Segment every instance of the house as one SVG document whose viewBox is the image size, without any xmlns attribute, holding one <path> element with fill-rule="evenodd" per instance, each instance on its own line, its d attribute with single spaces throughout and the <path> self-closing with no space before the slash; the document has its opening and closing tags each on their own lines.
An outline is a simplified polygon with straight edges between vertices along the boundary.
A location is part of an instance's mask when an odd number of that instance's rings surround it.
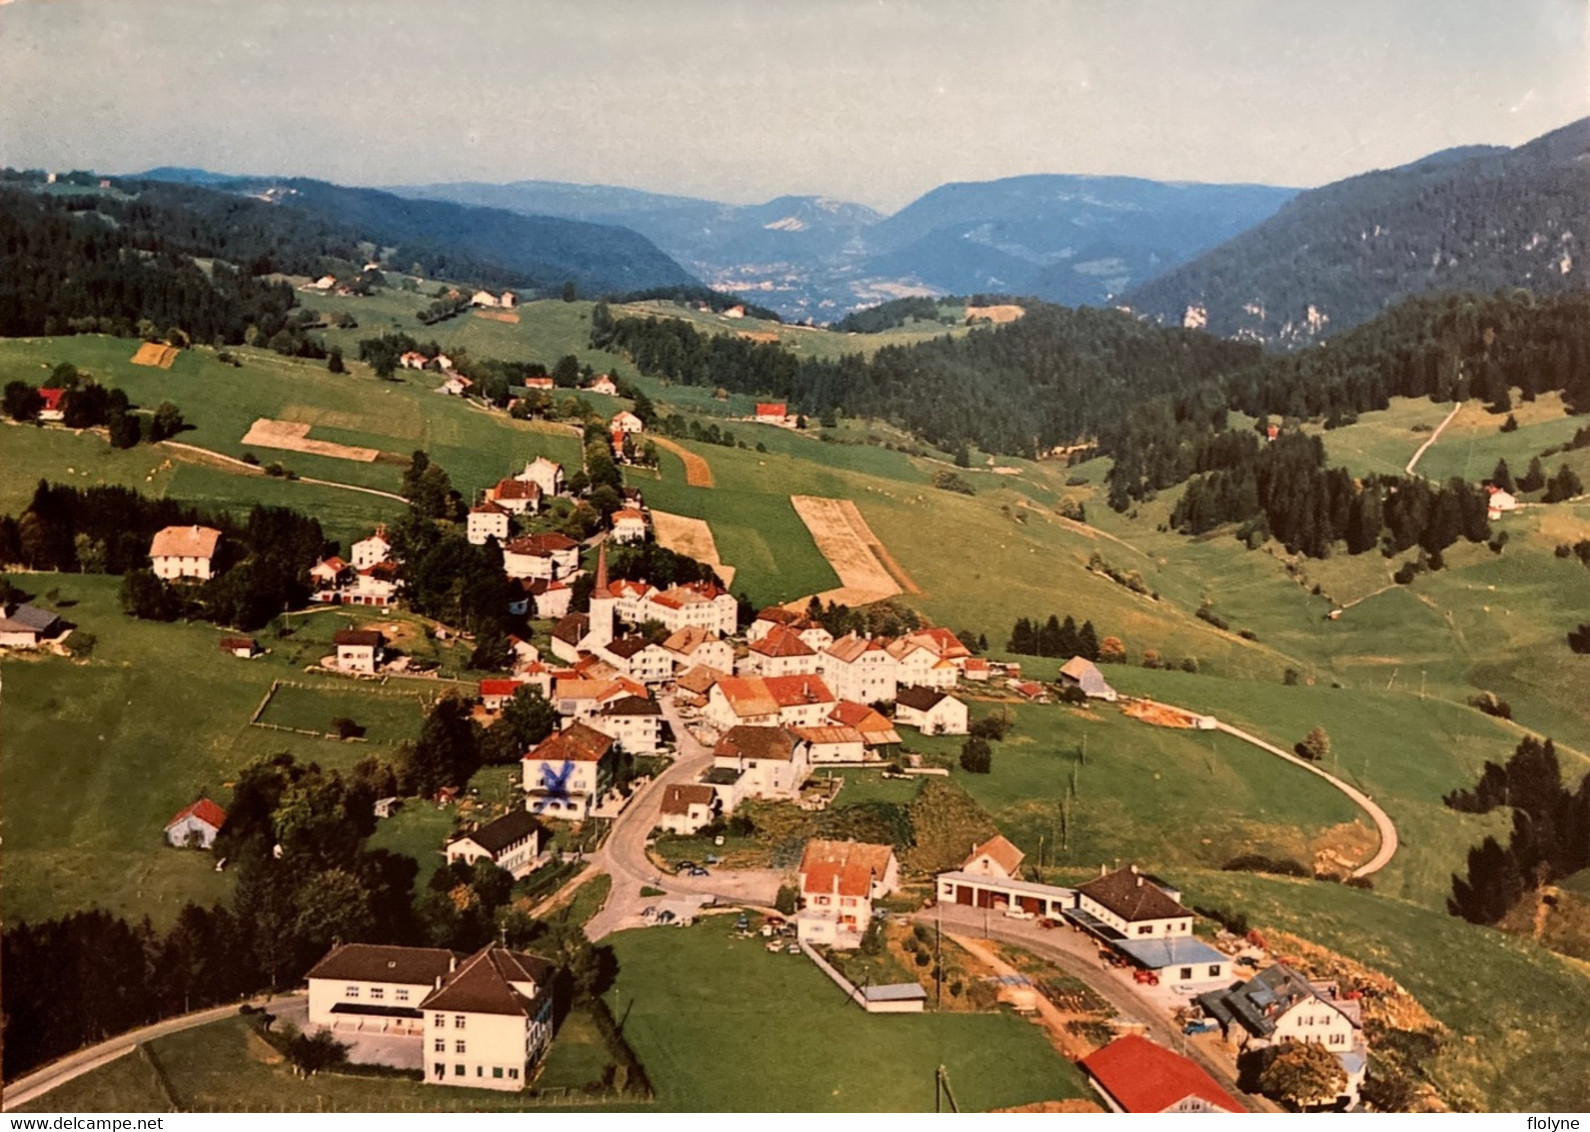
<svg viewBox="0 0 1590 1132">
<path fill-rule="evenodd" d="M 645 515 L 641 512 L 628 507 L 611 513 L 610 520 L 613 541 L 621 544 L 640 543 L 645 541 L 647 532 Z"/>
<path fill-rule="evenodd" d="M 912 686 L 899 688 L 895 700 L 895 721 L 914 727 L 924 734 L 947 735 L 966 735 L 969 729 L 969 714 L 965 704 L 942 690 L 928 687 Z"/>
<path fill-rule="evenodd" d="M 502 710 L 524 684 L 519 680 L 503 678 L 487 678 L 479 681 L 478 694 L 485 709 L 493 712 Z"/>
<path fill-rule="evenodd" d="M 462 956 L 450 950 L 351 943 L 337 945 L 308 971 L 308 1024 L 330 1030 L 359 1030 L 417 1037 L 424 1031 L 420 1005 L 457 967 Z"/>
<path fill-rule="evenodd" d="M 219 643 L 220 649 L 240 659 L 251 659 L 261 654 L 262 651 L 257 640 L 249 637 L 225 637 Z"/>
<path fill-rule="evenodd" d="M 578 645 L 589 633 L 589 618 L 587 614 L 576 613 L 566 615 L 556 622 L 551 631 L 551 649 L 554 656 L 572 664 L 579 659 Z"/>
<path fill-rule="evenodd" d="M 630 624 L 640 624 L 644 619 L 641 615 L 643 602 L 658 591 L 643 580 L 615 579 L 608 584 L 608 594 L 614 601 L 614 614 L 617 619 Z"/>
<path fill-rule="evenodd" d="M 456 373 L 449 373 L 439 391 L 451 396 L 464 396 L 473 383 L 470 379 Z"/>
<path fill-rule="evenodd" d="M 625 410 L 615 414 L 610 423 L 610 431 L 629 434 L 640 433 L 644 431 L 644 425 L 640 418 L 631 412 Z"/>
<path fill-rule="evenodd" d="M 815 840 L 807 842 L 798 870 L 801 905 L 797 918 L 798 937 L 804 942 L 847 948 L 858 947 L 872 921 L 872 901 L 896 891 L 899 885 L 899 867 L 891 846 L 844 841 Z"/>
<path fill-rule="evenodd" d="M 564 487 L 564 474 L 561 464 L 544 457 L 539 456 L 532 461 L 527 462 L 523 471 L 513 478 L 523 482 L 536 483 L 544 496 L 556 496 L 562 494 Z"/>
<path fill-rule="evenodd" d="M 1356 1103 L 1367 1065 L 1367 1048 L 1364 1041 L 1361 1000 L 1343 995 L 1335 982 L 1314 983 L 1287 965 L 1277 962 L 1244 983 L 1199 995 L 1196 1002 L 1220 1025 L 1226 1041 L 1244 1050 L 1295 1042 L 1320 1044 L 1339 1059 L 1348 1080 L 1337 1099 Z"/>
<path fill-rule="evenodd" d="M 853 728 L 860 734 L 870 758 L 888 758 L 900 746 L 902 741 L 892 722 L 876 710 L 864 704 L 841 699 L 831 709 L 827 718 L 827 723 Z"/>
<path fill-rule="evenodd" d="M 344 671 L 374 674 L 384 659 L 385 637 L 379 630 L 359 630 L 347 629 L 337 631 L 334 635 L 336 667 Z"/>
<path fill-rule="evenodd" d="M 580 722 L 573 722 L 566 729 L 547 738 L 522 758 L 522 783 L 527 795 L 527 810 L 544 816 L 578 820 L 589 817 L 611 788 L 616 768 L 615 739 Z"/>
<path fill-rule="evenodd" d="M 608 396 L 617 396 L 618 388 L 610 376 L 602 373 L 594 378 L 587 387 L 588 391 Z"/>
<path fill-rule="evenodd" d="M 514 309 L 517 305 L 517 295 L 511 291 L 504 291 L 500 297 L 500 306 L 505 309 Z"/>
<path fill-rule="evenodd" d="M 554 983 L 557 967 L 539 956 L 510 950 L 494 943 L 459 963 L 421 1003 L 426 1083 L 517 1091 L 524 1088 L 551 1041 L 554 1022 Z"/>
<path fill-rule="evenodd" d="M 1231 975 L 1231 958 L 1193 937 L 1194 913 L 1181 904 L 1179 891 L 1143 873 L 1134 865 L 1111 872 L 1101 869 L 1101 876 L 1077 887 L 1077 907 L 1066 914 L 1073 922 L 1140 969 L 1150 971 L 1182 988 L 1228 981 Z"/>
<path fill-rule="evenodd" d="M 353 544 L 351 549 L 352 565 L 355 570 L 364 570 L 391 559 L 392 546 L 386 537 L 385 527 L 382 525 L 377 527 L 374 533 L 369 537 Z"/>
<path fill-rule="evenodd" d="M 819 656 L 819 671 L 839 699 L 864 704 L 893 702 L 897 693 L 899 663 L 880 640 L 852 633 L 829 644 Z"/>
<path fill-rule="evenodd" d="M 1091 661 L 1081 656 L 1074 656 L 1059 669 L 1060 681 L 1066 686 L 1079 688 L 1090 698 L 1102 699 L 1108 702 L 1116 702 L 1118 694 L 1106 681 L 1097 665 Z"/>
<path fill-rule="evenodd" d="M 550 836 L 548 832 L 534 816 L 521 808 L 450 841 L 445 846 L 444 853 L 449 863 L 461 862 L 472 865 L 478 860 L 488 859 L 518 879 L 528 875 L 543 863 Z"/>
<path fill-rule="evenodd" d="M 734 647 L 716 635 L 713 631 L 693 626 L 688 626 L 672 634 L 662 642 L 662 647 L 672 655 L 675 665 L 682 670 L 704 665 L 727 672 L 732 670 L 734 663 Z"/>
<path fill-rule="evenodd" d="M 663 716 L 660 706 L 650 698 L 629 694 L 602 704 L 586 720 L 589 726 L 613 738 L 628 754 L 655 754 L 661 743 Z"/>
<path fill-rule="evenodd" d="M 445 372 L 453 370 L 453 360 L 447 355 L 439 353 L 435 358 L 431 359 L 438 371 Z M 450 296 L 455 298 L 459 297 L 456 291 Z"/>
<path fill-rule="evenodd" d="M 212 577 L 212 566 L 221 536 L 221 531 L 211 528 L 194 525 L 190 526 L 168 526 L 157 532 L 152 541 L 149 554 L 154 574 L 165 580 L 188 578 L 207 580 Z"/>
<path fill-rule="evenodd" d="M 1007 688 L 1031 702 L 1040 703 L 1049 703 L 1048 687 L 1036 681 L 1028 681 L 1014 680 L 1007 682 Z"/>
<path fill-rule="evenodd" d="M 798 630 L 808 621 L 804 616 L 781 606 L 772 606 L 760 611 L 746 632 L 746 641 L 751 642 L 757 641 L 779 626 L 788 626 Z"/>
<path fill-rule="evenodd" d="M 1110 1111 L 1123 1113 L 1210 1112 L 1244 1113 L 1246 1109 L 1194 1062 L 1135 1034 L 1126 1034 L 1080 1062 Z"/>
<path fill-rule="evenodd" d="M 831 725 L 813 727 L 796 727 L 791 729 L 797 738 L 806 748 L 806 760 L 810 765 L 825 764 L 851 764 L 863 762 L 867 757 L 867 747 L 860 732 L 851 727 Z"/>
<path fill-rule="evenodd" d="M 549 392 L 555 389 L 555 380 L 549 376 L 531 376 L 524 379 L 523 388 L 528 391 Z"/>
<path fill-rule="evenodd" d="M 755 420 L 760 423 L 779 425 L 785 424 L 788 416 L 786 403 L 778 402 L 757 403 L 755 407 Z"/>
<path fill-rule="evenodd" d="M 674 657 L 668 650 L 644 637 L 628 636 L 596 647 L 592 651 L 610 663 L 622 674 L 640 683 L 651 685 L 663 683 L 673 676 Z"/>
<path fill-rule="evenodd" d="M 968 681 L 987 682 L 991 677 L 991 670 L 989 661 L 985 658 L 975 657 L 969 657 L 962 663 L 961 678 Z"/>
<path fill-rule="evenodd" d="M 761 726 L 819 726 L 836 701 L 820 677 L 801 675 L 766 677 L 725 677 L 716 681 L 709 692 L 703 715 L 708 722 L 724 730 L 738 725 Z"/>
<path fill-rule="evenodd" d="M 542 578 L 510 578 L 508 582 L 508 612 L 513 615 L 541 618 L 560 619 L 567 615 L 572 598 L 572 588 L 563 581 L 552 581 Z"/>
<path fill-rule="evenodd" d="M 353 572 L 348 563 L 338 556 L 331 556 L 319 562 L 309 570 L 310 580 L 317 590 L 333 591 L 341 587 L 351 577 Z M 322 600 L 317 592 L 317 600 Z"/>
<path fill-rule="evenodd" d="M 672 633 L 690 626 L 711 630 L 722 636 L 732 636 L 737 629 L 738 605 L 733 595 L 706 581 L 675 586 L 665 591 L 649 593 L 639 604 L 637 621 L 657 620 Z"/>
<path fill-rule="evenodd" d="M 65 413 L 63 402 L 66 390 L 57 388 L 41 388 L 37 391 L 41 399 L 41 406 L 37 415 L 40 422 L 63 422 Z"/>
<path fill-rule="evenodd" d="M 699 783 L 670 785 L 666 787 L 661 804 L 659 827 L 667 831 L 685 836 L 694 834 L 721 814 L 722 804 L 716 791 L 710 786 Z"/>
<path fill-rule="evenodd" d="M 507 541 L 510 527 L 510 513 L 489 500 L 471 508 L 467 518 L 467 539 L 471 544 L 479 546 L 485 545 L 488 539 L 495 538 L 500 545 Z"/>
<path fill-rule="evenodd" d="M 341 603 L 348 604 L 382 607 L 391 604 L 402 584 L 397 577 L 398 564 L 389 560 L 380 562 L 356 572 L 350 587 L 340 592 L 338 599 Z"/>
<path fill-rule="evenodd" d="M 485 491 L 485 499 L 511 515 L 536 514 L 540 509 L 543 490 L 538 483 L 506 477 Z"/>
<path fill-rule="evenodd" d="M 36 648 L 44 639 L 53 637 L 59 633 L 61 626 L 60 619 L 56 614 L 29 604 L 19 604 L 8 615 L 0 616 L 0 647 L 19 648 Z"/>
<path fill-rule="evenodd" d="M 812 675 L 818 673 L 819 655 L 789 626 L 778 626 L 750 645 L 747 655 L 739 666 L 740 672 L 767 676 Z"/>
<path fill-rule="evenodd" d="M 676 705 L 700 710 L 708 704 L 712 690 L 719 681 L 727 677 L 728 672 L 703 664 L 698 664 L 680 674 L 674 684 Z"/>
<path fill-rule="evenodd" d="M 507 542 L 503 548 L 503 564 L 505 573 L 511 578 L 541 578 L 549 581 L 567 578 L 579 570 L 579 542 L 557 532 L 550 532 L 521 537 Z"/>
<path fill-rule="evenodd" d="M 746 311 L 744 305 L 737 305 L 728 308 L 722 312 L 723 318 L 740 319 L 746 317 Z"/>
<path fill-rule="evenodd" d="M 474 293 L 471 298 L 471 305 L 476 307 L 497 308 L 502 305 L 500 299 L 493 293 L 482 290 Z"/>
<path fill-rule="evenodd" d="M 559 674 L 554 677 L 551 701 L 560 716 L 584 720 L 608 705 L 626 697 L 646 698 L 648 690 L 642 685 L 625 678 L 612 679 L 577 675 L 571 676 Z"/>
<path fill-rule="evenodd" d="M 406 351 L 400 355 L 399 362 L 402 368 L 408 369 L 421 370 L 425 369 L 430 360 L 422 353 L 415 351 Z"/>
<path fill-rule="evenodd" d="M 165 838 L 171 846 L 211 848 L 216 836 L 224 826 L 227 819 L 225 810 L 210 799 L 202 797 L 176 814 L 165 826 Z"/>
<path fill-rule="evenodd" d="M 973 846 L 971 853 L 959 868 L 960 873 L 1005 878 L 1019 878 L 1019 872 L 1024 853 L 1004 837 L 998 834 L 982 844 Z"/>
<path fill-rule="evenodd" d="M 790 730 L 775 726 L 736 726 L 729 729 L 713 748 L 713 767 L 738 774 L 738 796 L 780 800 L 797 800 L 809 769 L 805 759 L 805 748 Z"/>
<path fill-rule="evenodd" d="M 947 629 L 934 627 L 914 630 L 907 634 L 906 640 L 926 646 L 942 660 L 947 660 L 959 670 L 971 656 L 971 651 L 953 632 Z"/>
<path fill-rule="evenodd" d="M 943 657 L 930 640 L 909 636 L 888 643 L 885 648 L 897 662 L 897 684 L 942 689 L 952 688 L 958 680 L 959 668 L 953 660 Z"/>
<path fill-rule="evenodd" d="M 1504 512 L 1510 512 L 1516 510 L 1518 505 L 1515 496 L 1495 485 L 1488 485 L 1486 489 L 1488 493 L 1487 514 L 1489 519 L 1493 521 L 1499 519 Z M 40 417 L 44 419 L 42 411 Z"/>
</svg>

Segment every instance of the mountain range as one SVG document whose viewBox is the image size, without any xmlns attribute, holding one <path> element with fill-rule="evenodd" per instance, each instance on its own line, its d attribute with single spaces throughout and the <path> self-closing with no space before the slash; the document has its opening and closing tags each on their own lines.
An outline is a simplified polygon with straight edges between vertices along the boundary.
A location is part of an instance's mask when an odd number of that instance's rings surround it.
<svg viewBox="0 0 1590 1132">
<path fill-rule="evenodd" d="M 1281 345 L 1298 345 L 1367 321 L 1399 299 L 1426 291 L 1492 291 L 1516 286 L 1547 294 L 1586 286 L 1586 239 L 1590 237 L 1590 119 L 1583 119 L 1515 148 L 1471 146 L 1443 151 L 1396 168 L 1362 174 L 1300 194 L 1250 230 L 1134 289 L 1124 301 L 1132 310 L 1166 323 L 1205 328 L 1219 335 Z"/>
<path fill-rule="evenodd" d="M 887 218 L 867 206 L 819 197 L 783 196 L 759 205 L 740 205 L 612 187 L 531 180 L 497 185 L 471 182 L 391 187 L 395 194 L 631 227 L 714 287 L 750 297 L 789 318 L 831 322 L 851 310 L 906 295 L 987 292 L 1026 294 L 1066 304 L 1100 304 L 1264 220 L 1294 195 L 1295 190 L 1262 186 L 1163 183 L 1133 178 L 1037 175 L 941 186 Z"/>
</svg>

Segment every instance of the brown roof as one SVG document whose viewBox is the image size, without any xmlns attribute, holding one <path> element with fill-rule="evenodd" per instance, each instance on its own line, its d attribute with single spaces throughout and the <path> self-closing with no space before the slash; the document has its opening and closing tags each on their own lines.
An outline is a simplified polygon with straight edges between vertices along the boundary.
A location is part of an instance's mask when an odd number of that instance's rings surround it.
<svg viewBox="0 0 1590 1132">
<path fill-rule="evenodd" d="M 653 644 L 650 640 L 642 636 L 623 637 L 604 646 L 605 650 L 626 660 L 630 659 Z"/>
<path fill-rule="evenodd" d="M 623 716 L 661 716 L 662 710 L 654 701 L 641 696 L 629 695 L 605 705 L 598 714 L 608 717 Z"/>
<path fill-rule="evenodd" d="M 930 711 L 941 702 L 949 697 L 947 693 L 941 690 L 922 686 L 899 687 L 896 696 L 896 704 L 918 711 Z"/>
<path fill-rule="evenodd" d="M 213 558 L 222 532 L 212 528 L 193 525 L 189 526 L 168 526 L 156 533 L 152 541 L 149 553 L 150 558 L 179 557 Z"/>
<path fill-rule="evenodd" d="M 707 693 L 713 685 L 726 678 L 726 673 L 707 665 L 696 665 L 679 676 L 675 682 L 676 687 L 701 695 Z"/>
<path fill-rule="evenodd" d="M 815 652 L 795 631 L 783 625 L 774 627 L 769 633 L 749 646 L 751 651 L 769 657 L 801 657 L 814 656 Z"/>
<path fill-rule="evenodd" d="M 557 622 L 551 631 L 551 636 L 568 644 L 578 644 L 589 632 L 589 616 L 581 613 L 574 613 L 564 617 Z"/>
<path fill-rule="evenodd" d="M 1078 891 L 1130 924 L 1140 921 L 1193 916 L 1192 912 L 1166 893 L 1150 880 L 1138 873 L 1134 866 L 1120 869 L 1079 886 Z"/>
<path fill-rule="evenodd" d="M 538 500 L 542 494 L 542 489 L 538 483 L 531 481 L 522 481 L 506 477 L 496 484 L 491 493 L 495 499 L 515 500 L 519 499 Z"/>
<path fill-rule="evenodd" d="M 495 503 L 488 500 L 471 508 L 469 513 L 476 514 L 501 515 L 506 515 L 509 513 Z"/>
<path fill-rule="evenodd" d="M 534 816 L 524 809 L 512 811 L 480 828 L 453 840 L 470 840 L 494 856 L 524 838 L 539 834 L 542 830 L 541 825 Z"/>
<path fill-rule="evenodd" d="M 852 663 L 870 651 L 884 651 L 880 642 L 851 633 L 833 642 L 824 650 L 827 654 L 844 663 Z"/>
<path fill-rule="evenodd" d="M 531 535 L 512 540 L 504 549 L 516 554 L 538 557 L 549 557 L 556 552 L 564 552 L 578 547 L 579 543 L 559 533 L 551 532 Z"/>
<path fill-rule="evenodd" d="M 854 728 L 846 726 L 820 726 L 818 727 L 798 727 L 792 729 L 795 735 L 806 742 L 816 744 L 864 743 L 863 734 Z"/>
<path fill-rule="evenodd" d="M 803 620 L 803 615 L 780 606 L 773 606 L 762 610 L 758 614 L 756 620 L 773 622 L 777 624 L 793 625 Z"/>
<path fill-rule="evenodd" d="M 379 648 L 383 646 L 385 639 L 383 634 L 377 630 L 361 630 L 347 629 L 337 631 L 334 636 L 334 644 L 338 646 L 367 646 Z"/>
<path fill-rule="evenodd" d="M 521 1016 L 532 1016 L 544 995 L 550 993 L 550 979 L 556 968 L 550 961 L 530 954 L 510 951 L 495 944 L 491 944 L 461 963 L 456 970 L 419 1005 L 422 1010 Z M 526 997 L 513 983 L 532 983 L 535 988 L 535 998 Z"/>
<path fill-rule="evenodd" d="M 614 743 L 614 739 L 580 722 L 575 722 L 566 729 L 549 737 L 523 757 L 527 760 L 596 762 L 605 756 Z"/>
<path fill-rule="evenodd" d="M 1009 875 L 1015 875 L 1025 855 L 1021 850 L 1003 836 L 996 834 L 992 839 L 974 847 L 966 863 L 986 854 Z"/>
<path fill-rule="evenodd" d="M 336 946 L 308 972 L 307 978 L 434 985 L 437 978 L 446 976 L 461 956 L 449 950 L 428 948 L 377 945 L 355 943 Z"/>
<path fill-rule="evenodd" d="M 670 635 L 663 643 L 663 647 L 670 651 L 684 655 L 692 653 L 703 644 L 718 639 L 717 634 L 701 626 L 686 626 Z"/>
<path fill-rule="evenodd" d="M 701 784 L 676 784 L 667 787 L 661 804 L 661 812 L 665 814 L 687 814 L 691 805 L 711 805 L 715 798 L 715 791 L 709 786 Z"/>
<path fill-rule="evenodd" d="M 722 676 L 717 682 L 718 687 L 737 716 L 746 717 L 778 714 L 779 704 L 772 696 L 763 679 L 754 677 L 738 677 Z"/>
<path fill-rule="evenodd" d="M 790 731 L 779 727 L 761 727 L 740 725 L 732 728 L 719 740 L 713 751 L 714 757 L 734 757 L 761 760 L 792 761 L 795 738 Z"/>
</svg>

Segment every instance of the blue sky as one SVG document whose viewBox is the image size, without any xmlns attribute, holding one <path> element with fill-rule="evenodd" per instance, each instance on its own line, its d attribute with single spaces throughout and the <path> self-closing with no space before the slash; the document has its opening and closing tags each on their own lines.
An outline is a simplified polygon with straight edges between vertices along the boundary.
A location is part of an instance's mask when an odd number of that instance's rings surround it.
<svg viewBox="0 0 1590 1132">
<path fill-rule="evenodd" d="M 803 0 L 774 4 L 724 0 L 412 2 L 408 0 L 10 0 L 0 0 L 0 164 L 130 172 L 160 164 L 196 165 L 224 171 L 310 175 L 355 184 L 530 178 L 616 184 L 748 203 L 786 193 L 823 194 L 893 210 L 940 183 L 1052 171 L 1312 186 L 1464 143 L 1516 144 L 1590 113 L 1588 6 L 1581 0 L 1331 0 L 1205 0 L 1175 3 L 1128 0 Z"/>
</svg>

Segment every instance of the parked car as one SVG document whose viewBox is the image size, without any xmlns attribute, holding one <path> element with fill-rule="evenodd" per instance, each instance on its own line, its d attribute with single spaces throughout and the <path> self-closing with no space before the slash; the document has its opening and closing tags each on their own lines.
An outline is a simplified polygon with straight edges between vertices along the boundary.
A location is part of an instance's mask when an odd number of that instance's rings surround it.
<svg viewBox="0 0 1590 1132">
<path fill-rule="evenodd" d="M 1059 922 L 1048 916 L 1038 918 L 1038 928 L 1046 930 L 1051 930 L 1060 926 Z"/>
<path fill-rule="evenodd" d="M 704 863 L 709 866 L 721 863 L 721 859 L 717 856 L 713 854 L 707 854 L 704 858 Z"/>
<path fill-rule="evenodd" d="M 1215 1032 L 1219 1028 L 1217 1023 L 1211 1019 L 1202 1019 L 1188 1022 L 1183 1028 L 1183 1034 L 1191 1035 Z"/>
<path fill-rule="evenodd" d="M 1154 986 L 1158 986 L 1160 981 L 1157 974 L 1152 971 L 1139 969 L 1133 972 L 1133 978 L 1136 983 Z"/>
<path fill-rule="evenodd" d="M 695 862 L 687 860 L 683 860 L 674 865 L 676 875 L 680 875 L 685 873 L 689 870 L 700 867 Z"/>
<path fill-rule="evenodd" d="M 765 944 L 765 950 L 774 954 L 781 953 L 784 949 L 784 944 L 779 940 L 775 939 Z"/>
<path fill-rule="evenodd" d="M 1016 907 L 1008 908 L 1003 914 L 1007 918 L 1030 921 L 1036 919 L 1035 913 Z"/>
<path fill-rule="evenodd" d="M 656 916 L 656 923 L 662 925 L 670 924 L 676 921 L 678 917 L 672 910 L 665 909 Z"/>
<path fill-rule="evenodd" d="M 1244 967 L 1255 968 L 1259 966 L 1258 960 L 1252 956 L 1244 955 L 1238 955 L 1234 961 L 1235 965 Z"/>
<path fill-rule="evenodd" d="M 786 952 L 789 954 L 801 954 L 801 948 L 797 942 L 790 942 L 786 947 Z"/>
<path fill-rule="evenodd" d="M 699 866 L 691 866 L 686 873 L 689 877 L 706 877 L 710 875 L 707 869 Z"/>
<path fill-rule="evenodd" d="M 739 931 L 749 931 L 750 923 L 748 916 L 742 913 L 737 918 L 735 922 L 735 928 Z"/>
<path fill-rule="evenodd" d="M 656 918 L 658 914 L 658 909 L 654 906 L 648 906 L 641 912 L 641 918 L 645 921 L 650 921 Z"/>
</svg>

